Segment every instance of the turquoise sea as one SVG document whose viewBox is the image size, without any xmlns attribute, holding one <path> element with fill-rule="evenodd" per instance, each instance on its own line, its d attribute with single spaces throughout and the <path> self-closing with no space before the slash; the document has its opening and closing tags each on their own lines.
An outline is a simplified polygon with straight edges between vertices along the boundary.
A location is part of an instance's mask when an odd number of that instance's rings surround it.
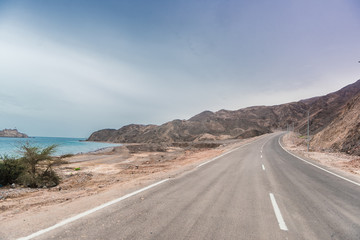
<svg viewBox="0 0 360 240">
<path fill-rule="evenodd" d="M 20 138 L 6 138 L 0 137 L 0 155 L 18 156 L 19 152 L 19 146 L 20 146 L 28 142 L 32 145 L 41 147 L 45 147 L 54 144 L 58 145 L 56 153 L 53 155 L 58 156 L 65 154 L 70 154 L 85 153 L 90 152 L 109 147 L 122 145 L 121 144 L 117 144 L 94 142 L 84 142 L 85 138 L 73 138 L 51 137 L 42 137 Z"/>
</svg>

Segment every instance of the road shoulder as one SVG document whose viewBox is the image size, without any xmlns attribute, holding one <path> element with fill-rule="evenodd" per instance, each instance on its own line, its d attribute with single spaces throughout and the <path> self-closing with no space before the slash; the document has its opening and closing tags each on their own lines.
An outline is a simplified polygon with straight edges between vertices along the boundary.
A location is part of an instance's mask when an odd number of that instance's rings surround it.
<svg viewBox="0 0 360 240">
<path fill-rule="evenodd" d="M 297 134 L 290 132 L 283 135 L 280 139 L 283 148 L 292 154 L 309 162 L 327 170 L 335 174 L 348 179 L 357 183 L 360 183 L 360 156 L 354 156 L 343 153 L 337 152 L 329 153 L 331 152 L 321 152 L 310 150 L 308 153 L 306 144 L 303 138 Z"/>
</svg>

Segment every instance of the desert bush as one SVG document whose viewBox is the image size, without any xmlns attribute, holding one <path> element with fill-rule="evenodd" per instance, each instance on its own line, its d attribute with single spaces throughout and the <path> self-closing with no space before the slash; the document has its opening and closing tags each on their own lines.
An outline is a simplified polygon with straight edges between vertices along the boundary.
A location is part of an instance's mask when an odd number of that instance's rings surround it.
<svg viewBox="0 0 360 240">
<path fill-rule="evenodd" d="M 14 183 L 16 183 L 19 176 L 23 173 L 25 168 L 24 166 L 19 159 L 12 158 L 7 156 L 1 156 L 0 159 L 0 184 L 2 185 L 6 185 Z"/>
<path fill-rule="evenodd" d="M 26 144 L 20 147 L 20 152 L 22 156 L 19 160 L 22 164 L 24 166 L 24 170 L 20 176 L 19 175 L 18 182 L 23 185 L 34 188 L 37 187 L 52 187 L 58 185 L 60 181 L 59 177 L 53 169 L 54 165 L 61 164 L 61 158 L 57 158 L 50 156 L 56 151 L 56 145 L 52 145 L 42 149 L 42 148 Z"/>
</svg>

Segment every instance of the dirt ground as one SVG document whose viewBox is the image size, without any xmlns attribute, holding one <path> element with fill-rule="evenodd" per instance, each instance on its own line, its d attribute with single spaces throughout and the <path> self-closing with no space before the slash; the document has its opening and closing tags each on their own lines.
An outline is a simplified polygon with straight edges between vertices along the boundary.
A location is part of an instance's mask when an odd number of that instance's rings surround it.
<svg viewBox="0 0 360 240">
<path fill-rule="evenodd" d="M 360 156 L 354 156 L 339 152 L 325 152 L 313 151 L 314 147 L 310 145 L 310 152 L 307 151 L 307 146 L 306 137 L 302 136 L 297 133 L 291 132 L 283 137 L 283 142 L 286 148 L 295 154 L 312 160 L 335 170 L 344 172 L 345 173 L 350 174 L 360 180 Z"/>
<path fill-rule="evenodd" d="M 14 239 L 20 236 L 25 236 L 35 229 L 41 229 L 53 225 L 66 218 L 80 213 L 122 196 L 135 190 L 165 178 L 172 178 L 190 172 L 200 163 L 211 159 L 225 152 L 263 137 L 259 136 L 251 139 L 208 143 L 197 143 L 191 144 L 183 143 L 171 145 L 128 145 L 104 150 L 94 153 L 76 155 L 66 159 L 69 163 L 59 166 L 56 170 L 62 179 L 62 183 L 53 188 L 45 189 L 33 189 L 16 186 L 12 188 L 8 186 L 0 188 L 0 239 Z M 287 135 L 282 139 L 287 149 L 301 156 L 309 158 L 322 164 L 360 177 L 360 157 L 337 153 L 306 152 L 305 140 L 298 135 L 292 133 Z"/>
<path fill-rule="evenodd" d="M 82 154 L 73 156 L 65 159 L 68 163 L 57 167 L 56 171 L 60 176 L 62 181 L 57 187 L 46 189 L 34 189 L 17 186 L 13 188 L 9 186 L 0 188 L 0 228 L 5 220 L 25 219 L 41 211 L 46 212 L 56 206 L 65 206 L 70 205 L 78 211 L 86 210 L 83 206 L 84 199 L 89 202 L 92 199 L 93 203 L 86 202 L 88 206 L 96 205 L 103 200 L 114 198 L 121 194 L 159 179 L 170 178 L 191 170 L 200 163 L 217 156 L 228 150 L 238 147 L 248 142 L 256 140 L 257 138 L 252 139 L 206 143 L 196 143 L 190 144 L 186 143 L 174 144 L 169 146 L 152 144 L 148 145 L 142 145 L 136 144 L 106 149 L 95 153 Z M 60 210 L 59 215 L 63 215 Z M 95 198 L 89 198 L 91 196 Z"/>
</svg>

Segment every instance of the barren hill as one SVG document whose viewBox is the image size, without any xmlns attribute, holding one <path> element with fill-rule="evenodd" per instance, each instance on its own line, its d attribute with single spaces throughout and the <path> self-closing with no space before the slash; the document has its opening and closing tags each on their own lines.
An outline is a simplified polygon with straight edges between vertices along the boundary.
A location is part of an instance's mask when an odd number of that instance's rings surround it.
<svg viewBox="0 0 360 240">
<path fill-rule="evenodd" d="M 320 150 L 335 151 L 341 151 L 352 154 L 360 155 L 360 94 L 358 94 L 347 103 L 345 107 L 333 122 L 328 125 L 324 130 L 316 134 L 312 140 L 311 145 Z"/>
<path fill-rule="evenodd" d="M 341 89 L 338 91 L 324 96 L 312 98 L 295 102 L 273 106 L 257 106 L 241 109 L 234 111 L 222 110 L 215 112 L 205 111 L 187 120 L 177 120 L 171 121 L 159 126 L 155 125 L 137 125 L 133 124 L 117 129 L 106 129 L 95 132 L 87 139 L 90 141 L 103 141 L 125 143 L 177 142 L 190 141 L 213 140 L 231 138 L 245 138 L 263 134 L 279 129 L 286 129 L 287 125 L 292 125 L 301 132 L 305 133 L 307 120 L 307 112 L 310 111 L 311 122 L 310 123 L 310 130 L 311 134 L 315 134 L 326 128 L 329 124 L 340 116 L 350 100 L 360 93 L 360 79 L 358 81 Z"/>
</svg>

